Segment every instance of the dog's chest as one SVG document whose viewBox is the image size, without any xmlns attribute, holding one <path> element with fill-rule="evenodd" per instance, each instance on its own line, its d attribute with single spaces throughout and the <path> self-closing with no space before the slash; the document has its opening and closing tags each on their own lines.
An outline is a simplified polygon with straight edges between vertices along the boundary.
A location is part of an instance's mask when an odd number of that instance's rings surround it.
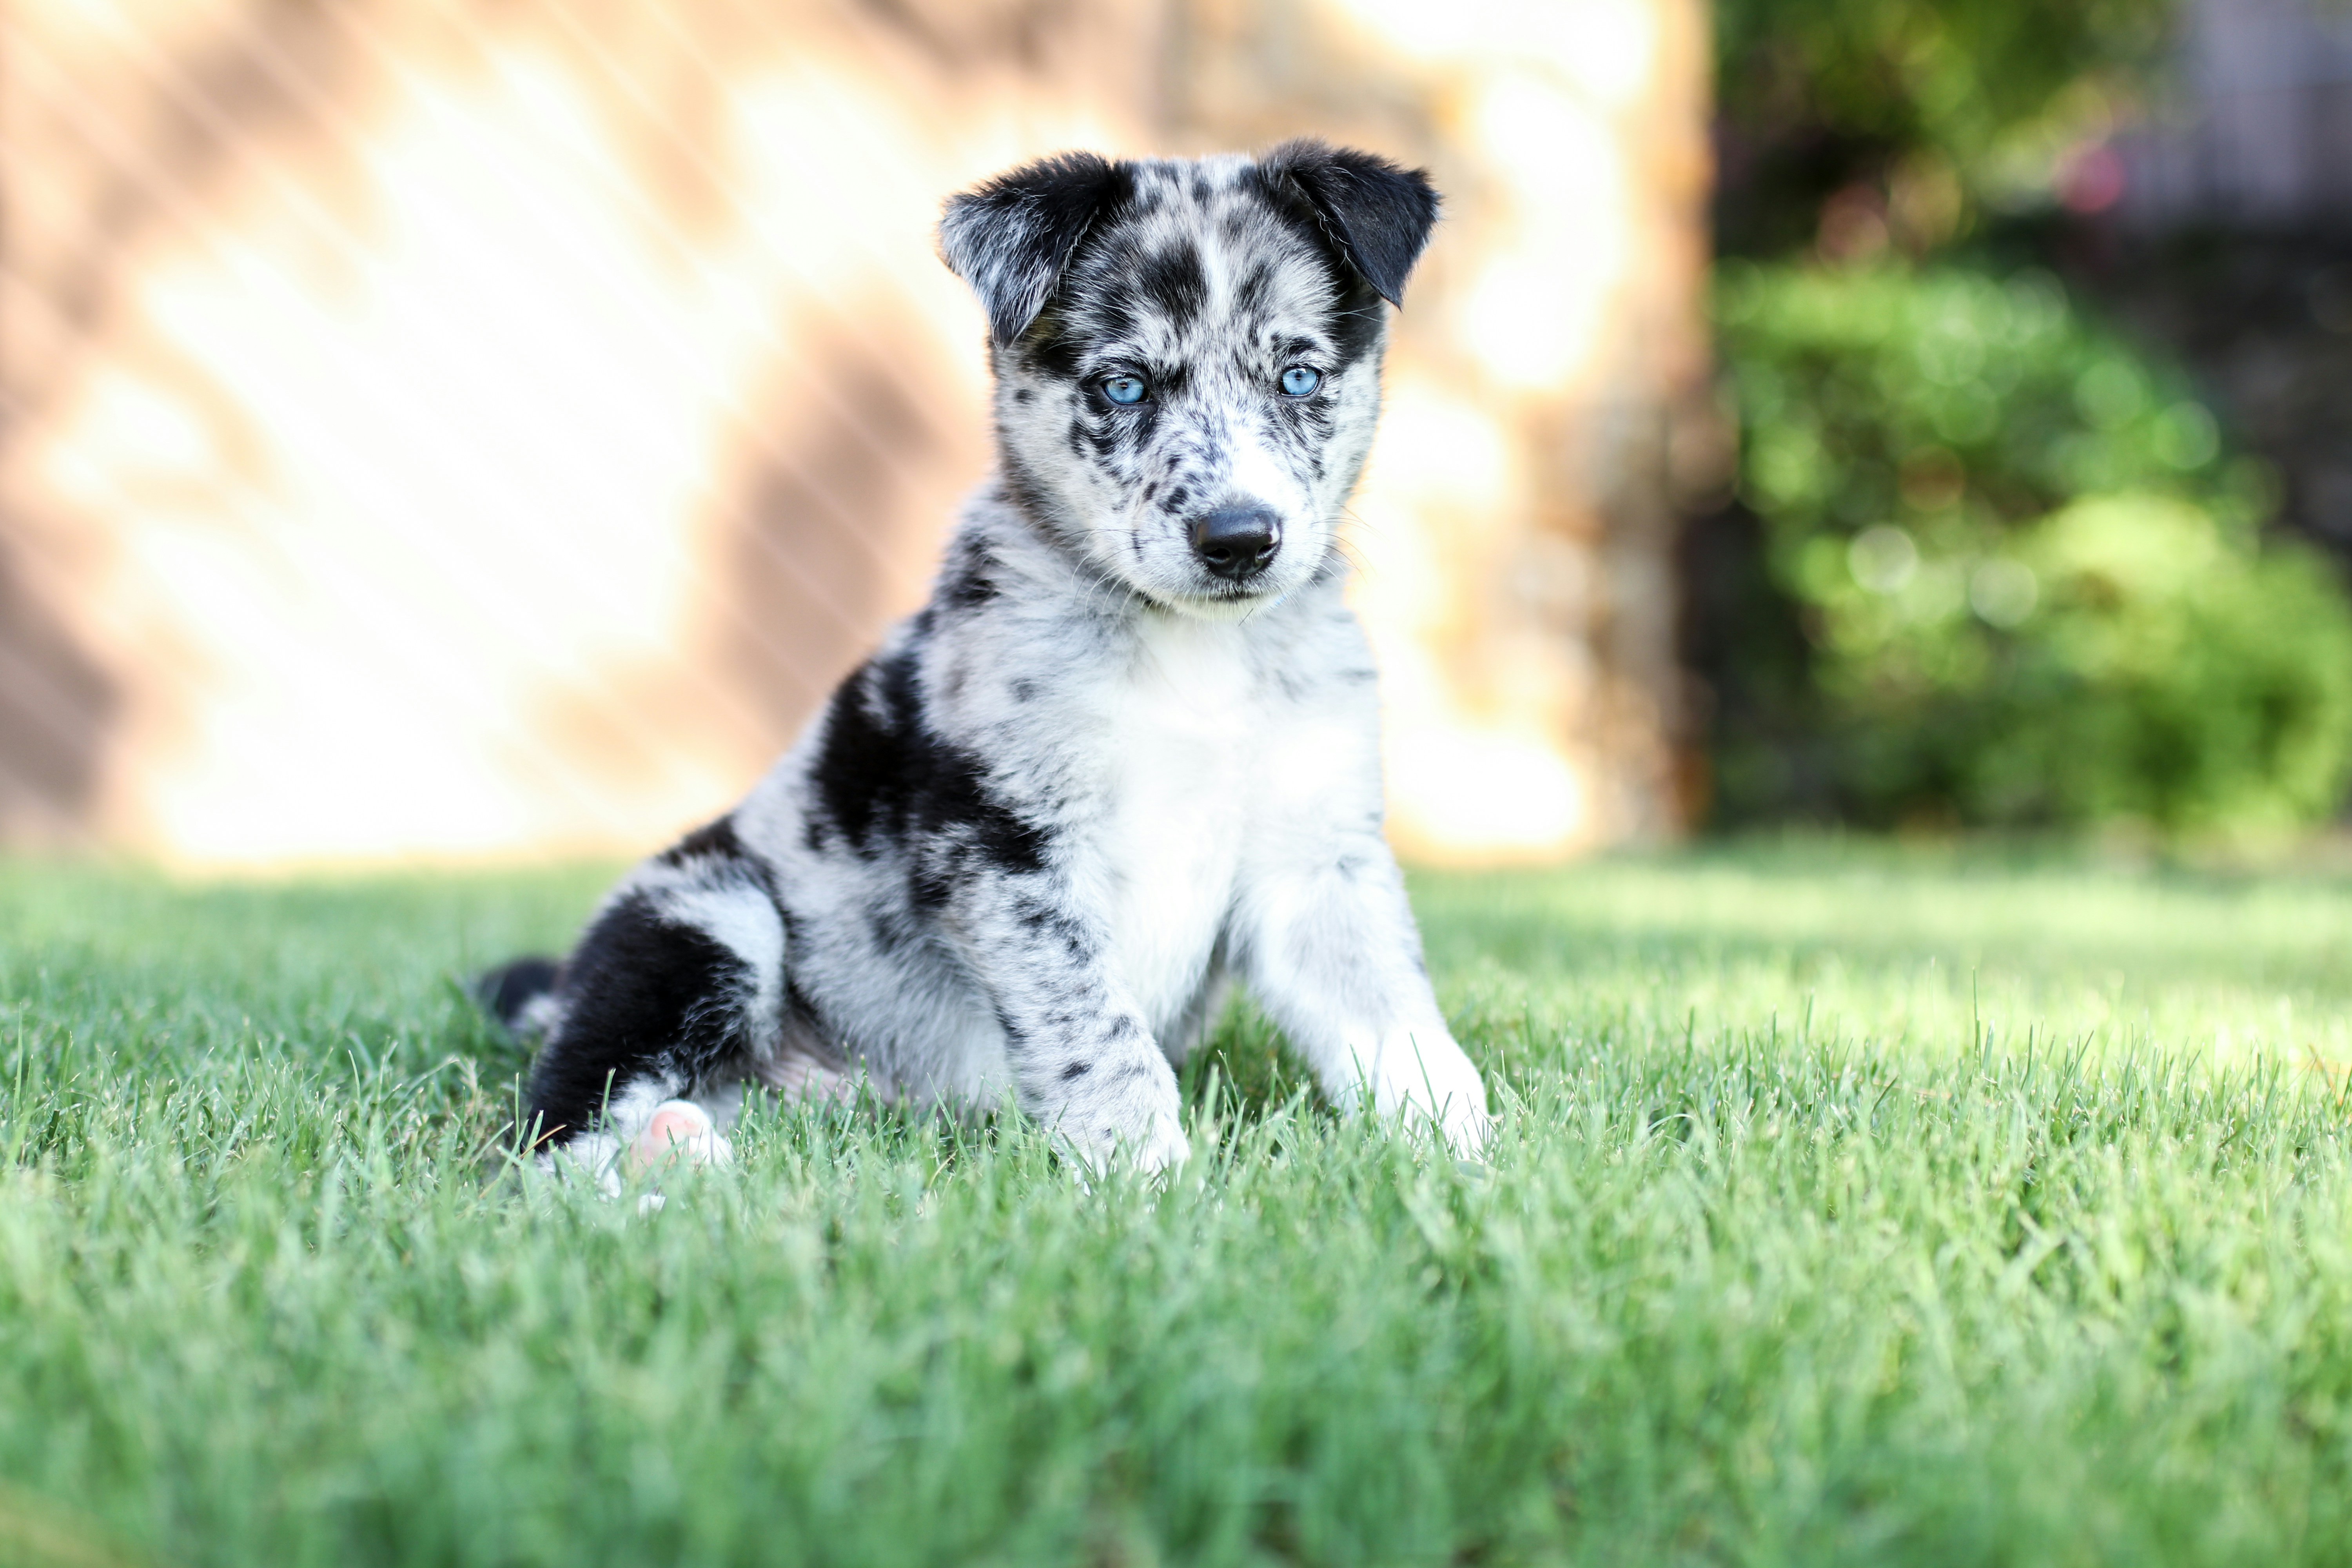
<svg viewBox="0 0 2352 1568">
<path fill-rule="evenodd" d="M 1239 627 L 1174 620 L 1144 628 L 1133 662 L 1103 686 L 1098 709 L 1106 807 L 1088 848 L 1108 911 L 1116 967 L 1155 1026 L 1163 1028 L 1184 1011 L 1196 991 L 1231 907 L 1238 872 L 1248 851 L 1265 759 L 1280 713 L 1252 672 Z"/>
</svg>

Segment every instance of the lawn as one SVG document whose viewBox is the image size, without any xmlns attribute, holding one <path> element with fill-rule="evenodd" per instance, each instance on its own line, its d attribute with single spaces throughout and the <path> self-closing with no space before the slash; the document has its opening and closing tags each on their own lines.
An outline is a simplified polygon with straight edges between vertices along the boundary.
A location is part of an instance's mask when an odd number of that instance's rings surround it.
<svg viewBox="0 0 2352 1568">
<path fill-rule="evenodd" d="M 1237 1010 L 1189 1076 L 1198 1154 L 1171 1189 L 1076 1182 L 1017 1123 L 961 1130 L 897 1115 L 772 1110 L 743 1129 L 740 1167 L 680 1184 L 653 1215 L 514 1176 L 497 1155 L 521 1059 L 476 1020 L 457 983 L 473 965 L 563 940 L 600 888 L 596 869 L 194 887 L 134 872 L 16 863 L 0 879 L 0 1563 L 2341 1563 L 2352 1558 L 2352 1177 L 2344 1066 L 2352 1062 L 2352 879 L 2310 868 L 2263 875 L 2124 868 L 2066 857 L 1811 843 L 1601 861 L 1552 874 L 1417 879 L 1433 969 L 1460 1035 L 1498 1088 L 1499 1140 L 1483 1169 L 1332 1117 L 1292 1086 L 1263 1024 Z"/>
</svg>

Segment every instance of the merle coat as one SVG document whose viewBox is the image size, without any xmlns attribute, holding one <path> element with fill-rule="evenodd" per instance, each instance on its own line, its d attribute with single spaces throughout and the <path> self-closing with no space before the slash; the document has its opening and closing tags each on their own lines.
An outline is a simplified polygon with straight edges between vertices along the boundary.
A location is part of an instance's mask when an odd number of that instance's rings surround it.
<svg viewBox="0 0 2352 1568">
<path fill-rule="evenodd" d="M 1163 1168 L 1186 1155 L 1174 1070 L 1234 978 L 1247 985 L 1335 1098 L 1433 1124 L 1465 1152 L 1486 1135 L 1485 1089 L 1435 1005 L 1397 868 L 1383 839 L 1376 673 L 1344 591 L 1337 528 L 1373 436 L 1386 315 L 1433 226 L 1437 199 L 1423 176 L 1365 154 L 1296 142 L 1263 157 L 1126 163 L 1073 154 L 1024 167 L 951 200 L 940 230 L 946 260 L 976 290 L 989 316 L 999 467 L 962 515 L 929 603 L 845 682 L 800 741 L 734 810 L 641 866 L 611 894 L 563 964 L 528 961 L 485 978 L 500 1016 L 544 1037 L 529 1088 L 533 1136 L 607 1170 L 664 1109 L 686 1100 L 723 1129 L 751 1083 L 789 1093 L 835 1092 L 861 1078 L 883 1095 L 988 1109 L 1010 1095 L 1085 1161 Z"/>
</svg>

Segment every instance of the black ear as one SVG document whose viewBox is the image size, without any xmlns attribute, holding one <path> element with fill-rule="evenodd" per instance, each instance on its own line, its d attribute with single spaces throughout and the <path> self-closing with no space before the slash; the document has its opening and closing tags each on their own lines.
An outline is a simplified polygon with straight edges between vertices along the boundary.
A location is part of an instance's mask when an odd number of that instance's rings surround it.
<svg viewBox="0 0 2352 1568">
<path fill-rule="evenodd" d="M 1283 143 L 1261 159 L 1261 167 L 1278 183 L 1286 179 L 1308 202 L 1329 239 L 1369 284 L 1391 305 L 1400 304 L 1403 282 L 1428 239 L 1440 201 L 1424 171 L 1406 169 L 1370 153 L 1332 147 L 1316 139 L 1303 138 Z"/>
<path fill-rule="evenodd" d="M 1087 153 L 1071 153 L 1027 164 L 949 199 L 939 230 L 943 257 L 950 268 L 974 289 L 988 313 L 993 340 L 1001 345 L 1014 342 L 1036 318 L 1076 247 L 1097 220 L 1128 193 L 1132 183 L 1126 166 Z"/>
</svg>

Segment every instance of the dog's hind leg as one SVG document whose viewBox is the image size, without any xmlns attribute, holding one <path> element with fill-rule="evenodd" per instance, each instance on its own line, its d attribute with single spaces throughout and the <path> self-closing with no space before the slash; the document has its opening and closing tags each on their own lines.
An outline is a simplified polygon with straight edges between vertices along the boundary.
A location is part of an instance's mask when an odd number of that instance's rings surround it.
<svg viewBox="0 0 2352 1568">
<path fill-rule="evenodd" d="M 785 946 L 782 918 L 762 883 L 747 877 L 691 868 L 680 873 L 658 863 L 608 901 L 563 967 L 554 1025 L 534 1067 L 530 1088 L 528 1136 L 543 1151 L 562 1150 L 613 1187 L 624 1174 L 681 1161 L 698 1163 L 724 1160 L 730 1151 L 722 1132 L 740 1106 L 740 1084 L 776 1034 L 782 992 Z"/>
</svg>

